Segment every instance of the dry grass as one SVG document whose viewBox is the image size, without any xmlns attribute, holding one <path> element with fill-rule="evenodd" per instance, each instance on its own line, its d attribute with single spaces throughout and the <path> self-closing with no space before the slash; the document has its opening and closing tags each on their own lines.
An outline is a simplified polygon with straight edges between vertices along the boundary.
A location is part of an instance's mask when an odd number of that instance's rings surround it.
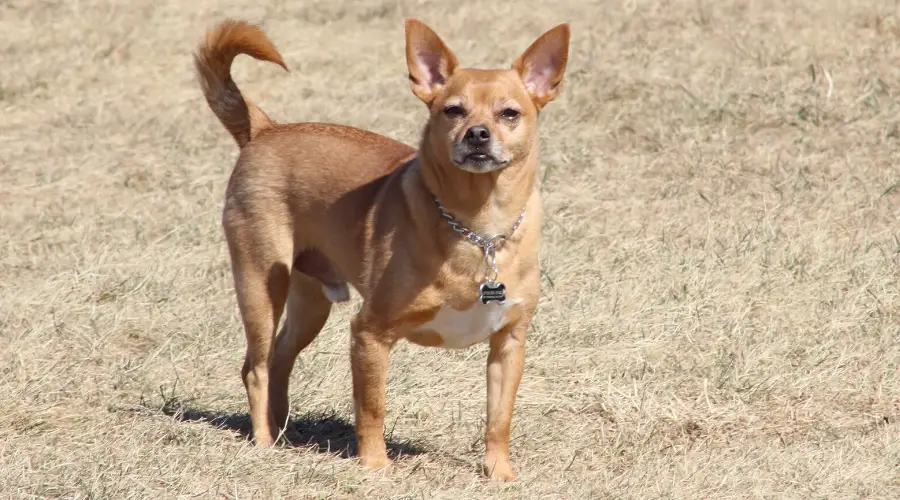
<svg viewBox="0 0 900 500">
<path fill-rule="evenodd" d="M 895 1 L 572 1 L 517 7 L 515 2 L 371 1 L 132 1 L 13 0 L 0 2 L 0 393 L 0 496 L 11 498 L 293 497 L 302 498 L 900 498 L 900 13 Z M 568 87 L 543 117 L 544 293 L 533 330 L 514 422 L 514 462 L 521 480 L 510 487 L 486 484 L 477 473 L 482 446 L 485 348 L 452 352 L 401 345 L 392 356 L 387 433 L 401 459 L 392 475 L 364 473 L 341 450 L 352 444 L 347 321 L 356 304 L 338 308 L 320 338 L 299 359 L 292 386 L 296 447 L 265 451 L 246 444 L 246 398 L 238 375 L 244 346 L 219 219 L 224 188 L 237 148 L 206 107 L 193 80 L 190 54 L 205 28 L 227 14 L 262 22 L 284 54 L 292 73 L 241 58 L 235 74 L 243 89 L 280 120 L 324 120 L 360 125 L 413 143 L 423 121 L 422 107 L 408 91 L 402 52 L 402 17 L 417 16 L 434 25 L 467 65 L 506 65 L 540 32 L 563 20 L 575 21 Z"/>
</svg>

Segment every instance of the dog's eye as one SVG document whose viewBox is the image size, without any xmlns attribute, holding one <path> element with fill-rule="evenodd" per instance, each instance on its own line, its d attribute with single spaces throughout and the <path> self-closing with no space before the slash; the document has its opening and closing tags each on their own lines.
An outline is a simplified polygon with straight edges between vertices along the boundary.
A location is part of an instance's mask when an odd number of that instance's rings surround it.
<svg viewBox="0 0 900 500">
<path fill-rule="evenodd" d="M 465 111 L 462 107 L 455 105 L 451 105 L 444 108 L 444 112 L 447 116 L 456 117 L 465 116 Z"/>
<path fill-rule="evenodd" d="M 520 116 L 520 112 L 516 110 L 511 108 L 506 108 L 501 113 L 501 117 L 506 120 L 515 120 Z"/>
</svg>

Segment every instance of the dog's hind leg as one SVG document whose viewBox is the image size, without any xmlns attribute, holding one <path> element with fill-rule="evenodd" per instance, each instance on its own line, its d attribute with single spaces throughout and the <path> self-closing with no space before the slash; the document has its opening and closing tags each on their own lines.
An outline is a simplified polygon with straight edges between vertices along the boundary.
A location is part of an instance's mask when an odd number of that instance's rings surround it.
<svg viewBox="0 0 900 500">
<path fill-rule="evenodd" d="M 280 429 L 287 423 L 289 412 L 289 400 L 288 396 L 289 378 L 299 353 L 313 341 L 326 323 L 331 309 L 331 302 L 324 292 L 321 282 L 301 272 L 296 267 L 292 270 L 286 308 L 286 319 L 283 327 L 276 340 L 269 377 L 269 395 L 273 416 Z"/>
<path fill-rule="evenodd" d="M 275 422 L 270 408 L 269 393 L 270 370 L 272 365 L 275 332 L 284 308 L 290 285 L 290 270 L 293 245 L 290 233 L 271 223 L 265 226 L 252 224 L 240 209 L 226 210 L 222 220 L 231 256 L 236 295 L 245 331 L 247 347 L 242 373 L 242 378 L 247 392 L 254 439 L 257 445 L 266 446 L 273 445 L 277 436 Z"/>
</svg>

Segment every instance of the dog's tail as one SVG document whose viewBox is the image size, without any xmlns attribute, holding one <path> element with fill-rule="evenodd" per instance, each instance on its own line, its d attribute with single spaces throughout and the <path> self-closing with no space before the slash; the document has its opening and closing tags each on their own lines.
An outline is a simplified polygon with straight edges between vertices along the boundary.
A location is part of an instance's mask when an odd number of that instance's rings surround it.
<svg viewBox="0 0 900 500">
<path fill-rule="evenodd" d="M 228 19 L 207 33 L 205 40 L 201 42 L 194 56 L 194 60 L 201 87 L 211 109 L 242 148 L 262 131 L 276 124 L 259 108 L 250 101 L 244 98 L 231 76 L 230 69 L 233 59 L 240 54 L 247 54 L 257 59 L 275 63 L 287 70 L 285 63 L 274 45 L 259 27 L 243 21 Z"/>
</svg>

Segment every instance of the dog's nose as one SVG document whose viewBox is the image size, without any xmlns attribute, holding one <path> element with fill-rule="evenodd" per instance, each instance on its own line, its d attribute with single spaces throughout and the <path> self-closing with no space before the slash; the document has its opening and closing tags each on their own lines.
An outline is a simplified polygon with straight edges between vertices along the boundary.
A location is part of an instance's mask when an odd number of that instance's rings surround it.
<svg viewBox="0 0 900 500">
<path fill-rule="evenodd" d="M 474 146 L 480 146 L 485 144 L 489 141 L 491 136 L 488 128 L 483 125 L 476 125 L 468 129 L 464 138 L 468 143 Z"/>
</svg>

